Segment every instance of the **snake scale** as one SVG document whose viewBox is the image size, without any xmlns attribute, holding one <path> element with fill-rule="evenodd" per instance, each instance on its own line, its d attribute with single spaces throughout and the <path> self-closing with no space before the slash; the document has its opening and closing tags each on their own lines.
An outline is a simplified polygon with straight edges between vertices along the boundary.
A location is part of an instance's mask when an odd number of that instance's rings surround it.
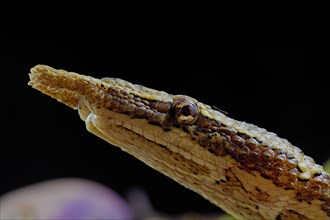
<svg viewBox="0 0 330 220">
<path fill-rule="evenodd" d="M 85 121 L 87 130 L 113 145 L 117 146 L 160 172 L 199 194 L 228 213 L 239 219 L 330 219 L 330 178 L 321 165 L 316 164 L 312 158 L 303 154 L 301 150 L 275 134 L 264 129 L 248 123 L 235 120 L 229 117 L 217 108 L 211 107 L 185 95 L 174 95 L 130 83 L 119 78 L 108 78 L 98 79 L 88 76 L 62 70 L 57 70 L 44 65 L 38 65 L 31 69 L 29 85 L 78 111 L 81 119 Z"/>
</svg>

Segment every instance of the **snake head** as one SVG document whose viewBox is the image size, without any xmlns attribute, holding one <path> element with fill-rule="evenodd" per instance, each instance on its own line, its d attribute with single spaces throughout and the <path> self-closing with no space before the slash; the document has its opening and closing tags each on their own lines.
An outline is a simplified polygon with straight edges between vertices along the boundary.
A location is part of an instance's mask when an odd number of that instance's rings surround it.
<svg viewBox="0 0 330 220">
<path fill-rule="evenodd" d="M 307 156 L 297 147 L 273 133 L 249 123 L 238 121 L 227 116 L 220 110 L 215 109 L 188 96 L 180 95 L 173 95 L 160 91 L 133 84 L 117 78 L 107 78 L 99 79 L 62 70 L 56 70 L 47 66 L 39 65 L 31 69 L 29 85 L 38 90 L 79 111 L 80 117 L 85 121 L 88 131 L 138 158 L 157 170 L 200 194 L 225 210 L 239 218 L 244 217 L 251 218 L 282 219 L 305 216 L 312 219 L 317 216 L 320 220 L 330 216 L 330 200 L 329 196 L 330 184 L 330 177 L 313 159 Z M 305 205 L 310 208 L 305 212 Z M 287 206 L 289 200 L 293 205 Z"/>
</svg>

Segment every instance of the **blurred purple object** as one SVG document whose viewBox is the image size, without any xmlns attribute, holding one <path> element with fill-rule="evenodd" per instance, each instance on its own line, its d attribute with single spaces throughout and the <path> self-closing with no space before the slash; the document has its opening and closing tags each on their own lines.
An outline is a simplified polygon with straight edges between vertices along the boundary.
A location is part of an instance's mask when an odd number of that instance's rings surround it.
<svg viewBox="0 0 330 220">
<path fill-rule="evenodd" d="M 126 201 L 116 193 L 104 186 L 92 181 L 80 179 L 58 179 L 44 182 L 25 187 L 8 193 L 4 195 L 0 198 L 0 219 L 53 219 L 61 220 L 84 219 L 104 219 L 108 220 L 112 219 L 125 220 L 134 219 L 133 211 L 130 208 Z"/>
</svg>

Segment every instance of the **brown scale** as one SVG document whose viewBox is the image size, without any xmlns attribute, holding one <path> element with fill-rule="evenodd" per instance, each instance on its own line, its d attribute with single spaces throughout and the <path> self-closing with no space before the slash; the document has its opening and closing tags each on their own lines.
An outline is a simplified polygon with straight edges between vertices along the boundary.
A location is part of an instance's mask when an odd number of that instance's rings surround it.
<svg viewBox="0 0 330 220">
<path fill-rule="evenodd" d="M 173 124 L 173 120 L 168 120 L 168 116 L 167 116 L 166 112 L 168 112 L 171 105 L 171 103 L 164 103 L 156 101 L 146 100 L 137 97 L 132 94 L 125 91 L 121 91 L 115 88 L 108 88 L 105 95 L 107 104 L 109 110 L 129 115 L 132 118 L 143 118 L 147 120 L 151 124 L 157 125 L 163 127 L 164 130 L 170 130 Z"/>
<path fill-rule="evenodd" d="M 245 134 L 239 133 L 236 129 L 228 127 L 211 119 L 201 116 L 197 121 L 194 129 L 192 129 L 191 135 L 197 140 L 200 145 L 206 148 L 211 152 L 218 156 L 224 156 L 228 154 L 240 163 L 240 168 L 249 171 L 257 171 L 265 178 L 273 181 L 275 185 L 282 187 L 288 190 L 293 189 L 299 190 L 296 196 L 299 201 L 308 201 L 317 198 L 321 200 L 326 200 L 326 202 L 323 206 L 323 209 L 328 213 L 330 212 L 329 207 L 330 200 L 326 198 L 326 194 L 329 194 L 329 189 L 328 185 L 329 177 L 326 173 L 319 173 L 313 178 L 306 180 L 299 179 L 300 170 L 296 159 L 291 155 L 286 154 L 285 152 L 281 150 L 273 149 L 257 140 Z"/>
<path fill-rule="evenodd" d="M 242 164 L 240 168 L 249 171 L 258 171 L 263 177 L 271 180 L 277 185 L 289 190 L 294 188 L 299 189 L 296 197 L 301 200 L 308 200 L 308 198 L 326 198 L 323 194 L 328 190 L 326 181 L 329 181 L 329 176 L 322 173 L 315 176 L 311 179 L 306 181 L 299 180 L 300 173 L 297 160 L 291 155 L 286 154 L 284 151 L 273 149 L 254 138 L 239 132 L 235 129 L 224 125 L 216 121 L 200 115 L 194 125 L 181 125 L 173 120 L 168 114 L 171 107 L 171 103 L 166 103 L 155 101 L 142 99 L 126 92 L 121 92 L 111 88 L 109 97 L 110 105 L 109 109 L 127 114 L 133 117 L 137 117 L 146 118 L 150 123 L 162 126 L 165 130 L 169 130 L 174 126 L 182 129 L 191 134 L 193 139 L 197 140 L 198 143 L 212 153 L 218 156 L 224 156 L 228 154 Z M 308 185 L 313 190 L 305 190 Z M 325 204 L 324 209 L 329 208 Z"/>
<path fill-rule="evenodd" d="M 108 109 L 114 111 L 121 113 L 129 114 L 132 118 L 144 118 L 154 123 L 161 124 L 162 121 L 164 121 L 164 114 L 159 110 L 163 110 L 160 108 L 156 109 L 151 107 L 153 107 L 148 100 L 141 100 L 141 98 L 135 96 L 125 91 L 122 91 L 115 88 L 108 88 L 106 97 L 109 104 Z M 160 104 L 161 107 L 166 105 Z"/>
<path fill-rule="evenodd" d="M 171 103 L 167 103 L 166 101 L 166 103 L 157 101 L 148 101 L 149 106 L 152 110 L 153 109 L 158 112 L 165 113 L 169 113 L 171 107 Z"/>
<path fill-rule="evenodd" d="M 211 152 L 218 156 L 223 156 L 228 154 L 241 163 L 241 168 L 250 171 L 258 171 L 265 178 L 272 180 L 277 185 L 289 189 L 294 188 L 299 178 L 299 171 L 297 168 L 297 161 L 292 155 L 287 155 L 284 151 L 273 149 L 257 140 L 245 134 L 240 133 L 235 129 L 224 125 L 214 120 L 201 116 L 200 116 L 196 123 L 196 126 L 191 133 L 193 135 L 200 145 L 206 148 Z M 308 183 L 300 183 L 301 187 L 302 187 Z M 317 190 L 321 186 L 315 187 Z"/>
</svg>

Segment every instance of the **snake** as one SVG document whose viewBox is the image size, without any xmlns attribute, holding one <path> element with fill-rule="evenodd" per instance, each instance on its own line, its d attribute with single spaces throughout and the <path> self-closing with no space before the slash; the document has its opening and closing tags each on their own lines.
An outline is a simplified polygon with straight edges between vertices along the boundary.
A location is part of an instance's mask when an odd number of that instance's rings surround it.
<svg viewBox="0 0 330 220">
<path fill-rule="evenodd" d="M 274 219 L 278 220 L 291 219 L 330 219 L 330 178 L 321 165 L 315 163 L 314 159 L 304 154 L 301 149 L 293 145 L 287 140 L 279 137 L 274 133 L 249 123 L 230 118 L 227 113 L 216 107 L 205 104 L 187 95 L 174 95 L 129 82 L 122 79 L 106 77 L 99 79 L 90 76 L 53 68 L 46 65 L 37 65 L 30 70 L 28 85 L 78 111 L 80 118 L 85 122 L 87 130 L 98 137 L 128 153 L 187 188 L 199 194 L 224 211 L 239 219 Z"/>
</svg>

